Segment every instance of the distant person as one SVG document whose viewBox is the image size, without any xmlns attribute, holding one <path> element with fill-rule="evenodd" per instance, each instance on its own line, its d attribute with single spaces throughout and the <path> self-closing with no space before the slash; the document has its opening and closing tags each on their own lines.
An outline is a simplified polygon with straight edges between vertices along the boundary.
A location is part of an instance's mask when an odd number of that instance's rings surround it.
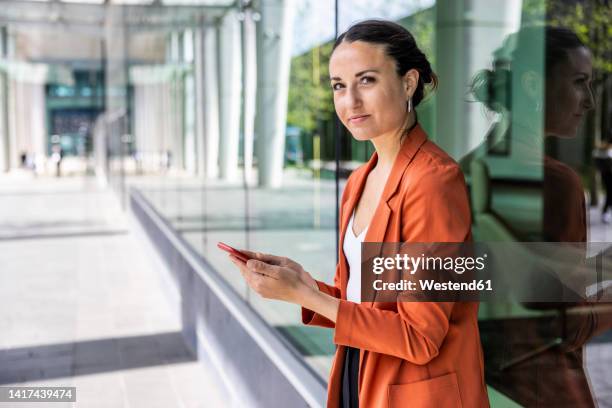
<svg viewBox="0 0 612 408">
<path fill-rule="evenodd" d="M 52 148 L 52 154 L 51 158 L 54 163 L 55 163 L 56 171 L 56 177 L 61 177 L 61 165 L 64 154 L 63 150 L 60 144 L 55 144 Z"/>
<path fill-rule="evenodd" d="M 602 184 L 605 191 L 605 199 L 601 211 L 601 219 L 604 224 L 609 224 L 612 220 L 612 216 L 610 209 L 612 206 L 612 130 L 608 130 L 606 138 L 596 148 L 593 153 L 595 163 L 600 172 Z"/>
<path fill-rule="evenodd" d="M 328 386 L 328 407 L 354 408 L 421 407 L 489 407 L 483 369 L 483 360 L 477 322 L 478 302 L 393 302 L 361 303 L 361 242 L 466 242 L 471 240 L 471 218 L 464 177 L 456 162 L 430 140 L 418 122 L 415 110 L 424 97 L 426 86 L 436 88 L 437 80 L 426 57 L 418 47 L 412 35 L 400 25 L 388 21 L 368 20 L 354 25 L 336 39 L 330 59 L 329 68 L 334 104 L 337 115 L 356 140 L 371 142 L 376 150 L 368 162 L 353 172 L 347 181 L 340 205 L 340 253 L 333 285 L 317 281 L 296 262 L 284 257 L 248 252 L 260 261 L 241 262 L 237 257 L 230 257 L 251 287 L 264 297 L 302 305 L 302 323 L 334 329 L 334 342 L 338 345 Z"/>
</svg>

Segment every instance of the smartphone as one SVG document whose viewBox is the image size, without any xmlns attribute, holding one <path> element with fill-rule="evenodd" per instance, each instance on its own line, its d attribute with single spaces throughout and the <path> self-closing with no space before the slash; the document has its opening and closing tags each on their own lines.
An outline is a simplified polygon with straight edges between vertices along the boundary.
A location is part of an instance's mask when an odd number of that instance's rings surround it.
<svg viewBox="0 0 612 408">
<path fill-rule="evenodd" d="M 218 241 L 217 246 L 218 248 L 225 251 L 229 253 L 246 263 L 249 259 L 251 259 L 249 256 L 242 252 L 224 243 Z"/>
</svg>

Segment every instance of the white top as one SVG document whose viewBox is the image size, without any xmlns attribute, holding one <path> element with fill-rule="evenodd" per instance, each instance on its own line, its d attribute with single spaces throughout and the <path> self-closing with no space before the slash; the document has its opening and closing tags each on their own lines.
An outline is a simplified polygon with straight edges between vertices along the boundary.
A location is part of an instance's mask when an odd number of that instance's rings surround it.
<svg viewBox="0 0 612 408">
<path fill-rule="evenodd" d="M 361 244 L 364 240 L 368 226 L 356 237 L 353 231 L 353 222 L 355 214 L 354 210 L 344 236 L 343 249 L 349 268 L 349 278 L 347 286 L 347 300 L 357 303 L 361 303 Z"/>
</svg>

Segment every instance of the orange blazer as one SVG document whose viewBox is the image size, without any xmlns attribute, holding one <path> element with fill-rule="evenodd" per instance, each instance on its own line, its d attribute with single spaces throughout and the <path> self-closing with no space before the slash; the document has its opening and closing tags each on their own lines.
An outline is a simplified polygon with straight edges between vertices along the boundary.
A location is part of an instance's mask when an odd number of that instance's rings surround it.
<svg viewBox="0 0 612 408">
<path fill-rule="evenodd" d="M 328 389 L 328 407 L 338 408 L 341 391 L 341 379 L 346 345 L 360 349 L 359 389 L 359 404 L 363 408 L 428 407 L 489 407 L 484 374 L 483 358 L 477 322 L 478 303 L 469 302 L 432 302 L 356 303 L 345 300 L 348 277 L 348 265 L 342 249 L 344 237 L 350 217 L 363 189 L 368 174 L 378 161 L 375 152 L 370 160 L 352 173 L 347 182 L 341 199 L 339 257 L 333 286 L 317 281 L 320 290 L 341 299 L 336 323 L 307 309 L 302 308 L 302 319 L 304 324 L 334 328 L 334 343 L 338 345 L 332 366 Z M 462 242 L 471 240 L 471 217 L 464 177 L 456 162 L 429 140 L 420 126 L 416 125 L 402 144 L 365 237 L 366 242 Z"/>
</svg>

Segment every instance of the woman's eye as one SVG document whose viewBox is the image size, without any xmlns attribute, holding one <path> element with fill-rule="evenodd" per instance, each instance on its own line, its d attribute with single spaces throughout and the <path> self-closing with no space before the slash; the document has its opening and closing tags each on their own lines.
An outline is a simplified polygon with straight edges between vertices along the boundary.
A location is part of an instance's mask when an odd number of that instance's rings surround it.
<svg viewBox="0 0 612 408">
<path fill-rule="evenodd" d="M 582 77 L 583 78 L 579 78 L 574 81 L 577 84 L 581 85 L 585 85 L 589 87 L 591 86 L 591 82 L 588 78 Z"/>
<path fill-rule="evenodd" d="M 375 82 L 375 78 L 368 76 L 364 77 L 359 78 L 359 83 L 365 85 Z M 345 87 L 342 83 L 335 83 L 331 85 L 331 88 L 335 91 L 337 91 Z"/>
</svg>

